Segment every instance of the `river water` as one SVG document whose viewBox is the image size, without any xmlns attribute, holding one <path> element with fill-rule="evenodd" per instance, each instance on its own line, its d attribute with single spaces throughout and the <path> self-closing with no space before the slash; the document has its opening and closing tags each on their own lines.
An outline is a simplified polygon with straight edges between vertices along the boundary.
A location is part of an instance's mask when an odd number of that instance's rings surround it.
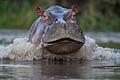
<svg viewBox="0 0 120 80">
<path fill-rule="evenodd" d="M 36 61 L 38 60 L 30 61 L 18 61 L 4 60 L 0 60 L 0 80 L 62 80 L 71 80 L 88 79 L 112 79 L 112 80 L 116 79 L 120 79 L 120 61 L 118 60 L 108 60 L 110 61 L 105 60 L 101 60 L 83 61 L 78 61 L 62 62 L 58 62 L 52 61 L 54 62 L 44 61 Z M 115 51 L 120 51 L 120 33 L 104 33 L 100 32 L 96 33 L 90 32 L 88 32 L 84 34 L 87 35 L 91 37 L 96 40 L 99 45 L 103 47 L 106 47 L 115 48 Z M 0 45 L 2 45 L 6 46 L 13 41 L 16 37 L 18 38 L 27 37 L 27 31 L 21 30 L 0 30 Z"/>
</svg>

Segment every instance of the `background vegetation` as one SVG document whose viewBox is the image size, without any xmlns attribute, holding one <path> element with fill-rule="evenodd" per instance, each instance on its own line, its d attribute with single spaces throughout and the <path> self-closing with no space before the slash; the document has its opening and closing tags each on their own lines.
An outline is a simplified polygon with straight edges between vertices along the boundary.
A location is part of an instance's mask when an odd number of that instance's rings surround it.
<svg viewBox="0 0 120 80">
<path fill-rule="evenodd" d="M 35 8 L 38 4 L 39 5 L 44 8 L 47 8 L 52 5 L 60 5 L 64 7 L 70 8 L 73 4 L 76 4 L 80 6 L 80 12 L 77 16 L 78 21 L 80 26 L 81 26 L 84 31 L 120 31 L 120 0 L 0 0 L 0 28 L 9 29 L 29 29 L 31 25 L 38 17 L 35 13 Z"/>
</svg>

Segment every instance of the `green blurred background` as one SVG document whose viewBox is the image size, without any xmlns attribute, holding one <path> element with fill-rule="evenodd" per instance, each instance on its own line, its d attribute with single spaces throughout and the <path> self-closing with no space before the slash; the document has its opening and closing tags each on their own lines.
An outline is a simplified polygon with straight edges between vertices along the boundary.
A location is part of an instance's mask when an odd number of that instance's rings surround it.
<svg viewBox="0 0 120 80">
<path fill-rule="evenodd" d="M 44 9 L 47 8 L 52 5 L 58 5 L 69 8 L 74 4 L 76 4 L 80 6 L 80 12 L 77 16 L 77 17 L 79 24 L 84 31 L 95 31 L 112 32 L 110 31 L 117 32 L 115 31 L 119 32 L 120 30 L 120 0 L 0 0 L 0 28 L 3 29 L 29 29 L 31 25 L 38 17 L 35 13 L 35 7 L 38 5 L 44 8 Z"/>
</svg>

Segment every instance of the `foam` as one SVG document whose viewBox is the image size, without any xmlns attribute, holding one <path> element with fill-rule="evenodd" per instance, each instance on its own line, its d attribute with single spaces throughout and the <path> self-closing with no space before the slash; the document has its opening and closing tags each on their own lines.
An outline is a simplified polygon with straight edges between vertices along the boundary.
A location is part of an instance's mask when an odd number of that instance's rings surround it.
<svg viewBox="0 0 120 80">
<path fill-rule="evenodd" d="M 28 41 L 27 38 L 16 38 L 15 40 L 14 38 L 13 44 L 9 44 L 9 45 L 5 47 L 6 46 L 0 46 L 0 59 L 6 58 L 18 60 L 30 60 L 37 59 L 41 59 L 41 56 L 45 55 L 43 54 L 42 53 L 41 47 L 40 45 L 37 47 L 30 43 L 31 42 L 26 42 Z M 81 58 L 81 53 L 82 55 L 83 53 L 82 57 L 84 57 L 84 59 L 89 60 L 113 60 L 120 59 L 120 54 L 119 52 L 115 52 L 114 49 L 108 48 L 104 48 L 97 45 L 95 40 L 87 36 L 85 36 L 86 41 L 85 42 L 84 46 L 79 50 L 81 51 L 78 51 L 76 56 L 78 57 L 76 58 Z M 48 56 L 49 58 L 49 55 Z"/>
</svg>

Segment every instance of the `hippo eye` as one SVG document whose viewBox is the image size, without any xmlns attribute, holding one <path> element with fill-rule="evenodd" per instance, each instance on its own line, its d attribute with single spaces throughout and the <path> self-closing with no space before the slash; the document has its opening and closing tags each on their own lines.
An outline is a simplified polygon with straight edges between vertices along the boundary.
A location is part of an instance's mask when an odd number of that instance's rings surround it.
<svg viewBox="0 0 120 80">
<path fill-rule="evenodd" d="M 72 11 L 71 16 L 69 21 L 72 23 L 76 23 L 76 20 L 75 15 L 76 17 L 75 12 L 74 14 Z"/>
<path fill-rule="evenodd" d="M 74 15 L 71 16 L 74 17 L 75 17 L 75 13 Z"/>
<path fill-rule="evenodd" d="M 75 13 L 70 11 L 69 13 L 68 11 L 68 13 L 63 16 L 65 16 L 64 19 L 66 21 L 70 21 L 74 22 L 75 20 L 75 15 L 76 17 Z"/>
<path fill-rule="evenodd" d="M 75 13 L 72 13 L 71 18 L 74 18 L 75 17 Z"/>
<path fill-rule="evenodd" d="M 43 20 L 48 20 L 49 18 L 49 16 L 44 14 L 43 16 Z"/>
</svg>

